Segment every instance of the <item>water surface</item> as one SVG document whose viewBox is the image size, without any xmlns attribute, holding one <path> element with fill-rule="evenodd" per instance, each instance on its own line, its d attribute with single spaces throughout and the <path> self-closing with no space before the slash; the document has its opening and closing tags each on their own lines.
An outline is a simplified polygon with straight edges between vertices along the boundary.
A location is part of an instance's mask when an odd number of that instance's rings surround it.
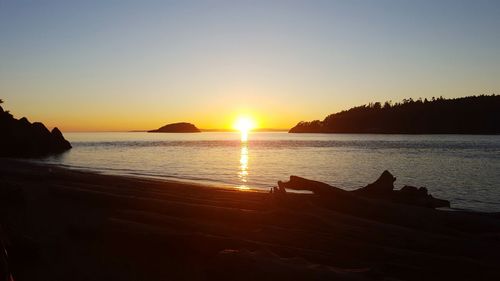
<svg viewBox="0 0 500 281">
<path fill-rule="evenodd" d="M 115 174 L 121 174 L 168 179 L 177 179 L 246 189 L 250 188 L 267 190 L 279 180 L 287 180 L 291 174 L 325 182 L 349 190 L 361 187 L 375 180 L 386 168 L 397 177 L 396 188 L 405 185 L 426 186 L 433 195 L 453 201 L 452 207 L 486 211 L 500 211 L 500 136 L 450 135 L 372 135 L 350 134 L 290 134 L 282 132 L 248 134 L 248 141 L 242 141 L 239 133 L 203 133 L 183 134 L 135 133 L 65 133 L 65 137 L 72 143 L 73 149 L 57 157 L 52 157 L 42 160 L 49 163 Z"/>
</svg>

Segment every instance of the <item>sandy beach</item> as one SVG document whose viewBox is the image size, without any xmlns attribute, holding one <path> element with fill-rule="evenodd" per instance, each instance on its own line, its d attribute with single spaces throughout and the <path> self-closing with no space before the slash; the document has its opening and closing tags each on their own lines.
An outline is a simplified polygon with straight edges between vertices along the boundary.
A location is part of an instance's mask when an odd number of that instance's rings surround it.
<svg viewBox="0 0 500 281">
<path fill-rule="evenodd" d="M 492 214 L 444 211 L 385 202 L 353 196 L 334 198 L 326 202 L 311 194 L 288 194 L 279 197 L 270 193 L 232 190 L 182 183 L 128 177 L 104 175 L 30 163 L 23 161 L 0 159 L 0 186 L 1 226 L 10 261 L 10 266 L 16 280 L 500 280 L 500 214 Z"/>
</svg>

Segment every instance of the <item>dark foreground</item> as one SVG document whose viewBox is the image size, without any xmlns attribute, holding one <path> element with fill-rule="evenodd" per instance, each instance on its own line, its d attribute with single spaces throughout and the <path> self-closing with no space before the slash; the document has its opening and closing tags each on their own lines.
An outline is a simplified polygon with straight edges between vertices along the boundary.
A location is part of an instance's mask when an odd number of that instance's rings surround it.
<svg viewBox="0 0 500 281">
<path fill-rule="evenodd" d="M 326 201 L 310 194 L 276 194 L 234 191 L 187 184 L 93 174 L 2 159 L 0 163 L 0 221 L 10 257 L 10 267 L 16 280 L 500 280 L 500 216 L 496 214 L 480 214 L 440 211 L 428 208 L 383 202 L 376 199 L 360 198 L 354 195 L 333 197 Z"/>
</svg>

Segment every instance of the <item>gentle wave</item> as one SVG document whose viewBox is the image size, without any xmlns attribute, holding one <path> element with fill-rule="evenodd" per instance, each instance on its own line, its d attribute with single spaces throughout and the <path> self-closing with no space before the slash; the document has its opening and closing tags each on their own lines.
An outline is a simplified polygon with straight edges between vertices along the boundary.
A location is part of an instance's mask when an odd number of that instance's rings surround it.
<svg viewBox="0 0 500 281">
<path fill-rule="evenodd" d="M 246 145 L 261 148 L 274 148 L 313 147 L 338 147 L 343 148 L 347 147 L 356 148 L 384 148 L 407 149 L 464 149 L 481 150 L 489 152 L 500 152 L 498 144 L 489 142 L 485 143 L 461 142 L 438 142 L 440 141 L 424 142 L 392 141 L 293 141 L 289 140 L 283 141 L 249 141 Z M 119 141 L 113 142 L 109 141 L 101 142 L 73 142 L 73 146 L 92 147 L 157 147 L 166 146 L 173 147 L 177 146 L 184 147 L 241 147 L 241 141 L 233 140 L 220 140 L 216 141 Z"/>
<path fill-rule="evenodd" d="M 221 133 L 178 134 L 116 133 L 79 133 L 67 135 L 75 148 L 57 157 L 48 157 L 44 162 L 107 173 L 172 180 L 180 180 L 207 184 L 262 189 L 266 190 L 275 185 L 278 180 L 287 180 L 291 174 L 322 181 L 349 190 L 361 187 L 375 180 L 383 170 L 389 169 L 398 179 L 395 186 L 400 187 L 404 185 L 426 186 L 433 195 L 452 200 L 452 207 L 486 211 L 500 211 L 500 195 L 500 136 L 422 135 L 337 135 L 270 133 L 251 134 L 247 142 L 242 142 L 237 134 Z"/>
</svg>

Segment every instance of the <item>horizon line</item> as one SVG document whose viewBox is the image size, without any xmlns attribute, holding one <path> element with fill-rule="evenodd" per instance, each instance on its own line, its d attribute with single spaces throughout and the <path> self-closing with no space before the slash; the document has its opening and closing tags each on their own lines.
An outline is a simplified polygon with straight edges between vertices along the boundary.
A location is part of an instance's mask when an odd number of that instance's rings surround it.
<svg viewBox="0 0 500 281">
<path fill-rule="evenodd" d="M 151 130 L 152 129 L 147 129 L 149 130 L 64 130 L 64 132 L 70 133 L 89 132 L 89 133 L 96 132 L 94 133 L 101 132 L 147 132 Z M 283 128 L 281 129 L 275 128 L 261 128 L 257 129 L 254 129 L 249 132 L 287 132 L 291 129 L 287 128 Z M 202 132 L 239 132 L 238 130 L 234 129 L 200 129 L 202 128 L 198 129 Z"/>
</svg>

